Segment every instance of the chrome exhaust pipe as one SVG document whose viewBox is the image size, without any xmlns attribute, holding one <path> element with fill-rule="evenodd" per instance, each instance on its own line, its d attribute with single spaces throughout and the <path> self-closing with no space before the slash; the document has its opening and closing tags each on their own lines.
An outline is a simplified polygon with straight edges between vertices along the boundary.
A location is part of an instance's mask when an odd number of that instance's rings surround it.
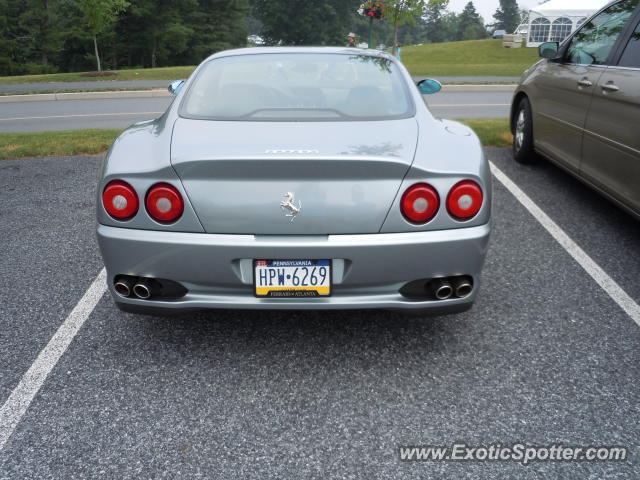
<svg viewBox="0 0 640 480">
<path fill-rule="evenodd" d="M 123 297 L 129 297 L 132 293 L 134 287 L 133 286 L 134 282 L 132 277 L 126 276 L 121 276 L 114 282 L 114 288 L 117 294 Z"/>
<path fill-rule="evenodd" d="M 465 276 L 466 277 L 457 277 L 452 283 L 453 291 L 456 297 L 460 298 L 464 298 L 471 294 L 472 290 L 473 290 L 473 286 L 472 282 L 470 278 Z"/>
<path fill-rule="evenodd" d="M 439 278 L 433 280 L 429 282 L 429 286 L 434 296 L 439 300 L 445 300 L 451 297 L 453 293 L 453 289 L 449 281 L 445 278 Z"/>
<path fill-rule="evenodd" d="M 141 299 L 149 299 L 155 293 L 153 284 L 151 280 L 142 277 L 138 279 L 138 280 L 134 286 L 133 291 L 136 296 Z"/>
</svg>

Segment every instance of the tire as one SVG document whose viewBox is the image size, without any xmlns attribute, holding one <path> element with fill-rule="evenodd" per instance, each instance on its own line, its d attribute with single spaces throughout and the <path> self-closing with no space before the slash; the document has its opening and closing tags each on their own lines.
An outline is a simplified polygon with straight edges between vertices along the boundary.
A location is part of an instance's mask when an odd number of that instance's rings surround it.
<svg viewBox="0 0 640 480">
<path fill-rule="evenodd" d="M 533 143 L 533 128 L 531 106 L 527 97 L 523 97 L 519 102 L 514 119 L 514 124 L 513 157 L 518 163 L 525 164 L 535 163 L 538 157 L 534 150 Z"/>
</svg>

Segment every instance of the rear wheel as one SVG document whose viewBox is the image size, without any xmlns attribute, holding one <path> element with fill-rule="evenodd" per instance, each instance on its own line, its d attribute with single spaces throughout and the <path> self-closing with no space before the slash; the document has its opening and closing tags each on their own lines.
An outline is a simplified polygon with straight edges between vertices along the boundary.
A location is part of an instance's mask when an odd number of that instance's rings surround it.
<svg viewBox="0 0 640 480">
<path fill-rule="evenodd" d="M 533 147 L 533 129 L 531 107 L 529 100 L 525 97 L 520 100 L 518 105 L 515 117 L 513 148 L 513 155 L 515 160 L 520 163 L 526 164 L 535 162 L 538 159 Z"/>
</svg>

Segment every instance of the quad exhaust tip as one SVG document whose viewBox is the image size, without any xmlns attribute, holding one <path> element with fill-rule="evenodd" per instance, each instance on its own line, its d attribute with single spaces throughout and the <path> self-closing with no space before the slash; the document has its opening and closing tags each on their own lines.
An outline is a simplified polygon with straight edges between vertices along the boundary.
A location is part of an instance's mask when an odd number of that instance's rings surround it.
<svg viewBox="0 0 640 480">
<path fill-rule="evenodd" d="M 148 281 L 142 278 L 134 285 L 133 290 L 135 296 L 141 299 L 148 299 L 152 296 L 152 291 Z"/>
<path fill-rule="evenodd" d="M 133 278 L 124 276 L 119 276 L 114 283 L 114 288 L 116 292 L 119 295 L 123 297 L 128 297 L 132 294 L 134 281 Z"/>
<path fill-rule="evenodd" d="M 150 299 L 153 295 L 157 293 L 156 283 L 154 280 L 142 277 L 136 277 L 125 275 L 119 275 L 114 282 L 114 289 L 119 296 L 124 297 L 134 297 L 145 300 Z"/>
<path fill-rule="evenodd" d="M 454 293 L 457 298 L 462 298 L 466 297 L 471 294 L 473 287 L 471 282 L 468 277 L 458 277 L 453 280 L 452 285 Z"/>
<path fill-rule="evenodd" d="M 448 279 L 444 278 L 438 278 L 440 279 L 435 279 L 430 282 L 430 288 L 432 292 L 436 299 L 441 300 L 445 300 L 451 297 L 453 293 L 453 288 L 451 284 Z"/>
<path fill-rule="evenodd" d="M 427 283 L 427 290 L 438 300 L 446 300 L 452 298 L 464 298 L 470 295 L 473 289 L 473 282 L 470 276 L 457 276 L 455 277 L 446 277 L 433 279 Z"/>
</svg>

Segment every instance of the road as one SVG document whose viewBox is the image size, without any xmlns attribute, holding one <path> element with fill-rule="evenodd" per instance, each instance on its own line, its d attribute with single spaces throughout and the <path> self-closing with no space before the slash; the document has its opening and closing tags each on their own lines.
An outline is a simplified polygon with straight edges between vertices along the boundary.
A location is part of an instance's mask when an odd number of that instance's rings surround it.
<svg viewBox="0 0 640 480">
<path fill-rule="evenodd" d="M 164 98 L 138 98 L 48 101 L 9 103 L 0 104 L 0 132 L 19 132 L 98 128 L 124 128 L 135 122 L 157 117 L 164 111 L 171 101 L 171 97 Z M 508 116 L 509 106 L 512 94 L 508 92 L 443 92 L 426 98 L 434 114 L 444 118 L 504 118 Z"/>
<path fill-rule="evenodd" d="M 46 101 L 11 103 L 0 104 L 0 132 L 21 132 L 101 128 L 113 128 L 122 129 L 136 122 L 158 117 L 163 113 L 172 100 L 172 96 L 159 98 L 136 98 Z"/>
<path fill-rule="evenodd" d="M 74 82 L 47 82 L 12 84 L 0 84 L 0 93 L 20 94 L 47 91 L 46 92 L 77 90 L 106 89 L 141 88 L 166 88 L 172 80 L 98 80 L 96 81 Z M 436 76 L 435 78 L 444 83 L 517 83 L 520 77 L 492 76 Z M 414 77 L 416 81 L 426 77 Z"/>
<path fill-rule="evenodd" d="M 87 319 L 45 381 L 0 452 L 0 479 L 117 478 L 121 479 L 220 478 L 432 479 L 441 478 L 550 478 L 631 479 L 640 477 L 640 327 L 604 289 L 612 284 L 591 277 L 500 181 L 495 180 L 493 232 L 478 302 L 471 311 L 453 317 L 407 318 L 391 312 L 210 312 L 175 319 L 140 317 L 118 312 L 108 295 L 96 297 L 97 305 L 80 311 Z M 3 236 L 0 275 L 0 404 L 6 401 L 48 342 L 74 309 L 102 268 L 94 233 L 95 179 L 100 157 L 74 157 L 0 162 L 0 230 Z M 528 167 L 513 164 L 508 149 L 486 149 L 487 157 L 562 229 L 635 302 L 640 302 L 640 245 L 638 222 L 563 172 L 546 163 Z M 631 458 L 623 462 L 538 462 L 525 466 L 509 462 L 399 462 L 399 445 L 449 445 L 460 440 L 469 444 L 620 445 L 630 447 Z M 0 436 L 9 427 L 0 423 Z"/>
<path fill-rule="evenodd" d="M 423 96 L 435 116 L 442 118 L 456 119 L 465 118 L 508 118 L 511 100 L 513 96 L 513 92 L 442 92 L 437 94 L 428 96 Z"/>
</svg>

